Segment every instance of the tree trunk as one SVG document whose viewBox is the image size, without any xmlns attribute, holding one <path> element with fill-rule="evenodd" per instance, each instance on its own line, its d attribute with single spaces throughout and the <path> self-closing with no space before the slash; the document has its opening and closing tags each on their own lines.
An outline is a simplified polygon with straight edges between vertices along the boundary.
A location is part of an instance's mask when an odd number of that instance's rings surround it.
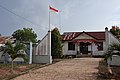
<svg viewBox="0 0 120 80">
<path fill-rule="evenodd" d="M 11 72 L 13 72 L 13 59 L 11 62 Z"/>
</svg>

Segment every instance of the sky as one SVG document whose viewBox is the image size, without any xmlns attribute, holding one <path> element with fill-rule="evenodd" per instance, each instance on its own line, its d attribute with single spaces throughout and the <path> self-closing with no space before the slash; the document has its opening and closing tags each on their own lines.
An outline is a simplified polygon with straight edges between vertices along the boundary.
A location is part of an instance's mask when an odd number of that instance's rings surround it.
<svg viewBox="0 0 120 80">
<path fill-rule="evenodd" d="M 49 5 L 59 10 L 59 13 L 57 14 L 53 12 L 50 12 L 50 20 L 51 28 L 58 27 L 61 33 L 66 32 L 73 31 L 77 32 L 76 31 L 82 32 L 80 31 L 104 31 L 105 27 L 111 28 L 111 26 L 120 26 L 120 0 L 0 0 L 0 34 L 8 36 L 12 34 L 15 31 L 19 29 L 26 28 L 33 28 L 33 32 L 34 30 L 36 34 L 37 32 L 38 39 L 42 39 L 46 34 L 48 32 L 49 26 Z M 7 8 L 9 10 L 6 10 Z M 5 7 L 6 9 L 4 9 Z M 12 12 L 14 13 L 11 13 Z"/>
</svg>

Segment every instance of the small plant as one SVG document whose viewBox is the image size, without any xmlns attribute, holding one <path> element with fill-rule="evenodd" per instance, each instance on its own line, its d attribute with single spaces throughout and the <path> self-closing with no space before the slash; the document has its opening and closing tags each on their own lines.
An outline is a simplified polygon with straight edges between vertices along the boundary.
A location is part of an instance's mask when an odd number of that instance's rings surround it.
<svg viewBox="0 0 120 80">
<path fill-rule="evenodd" d="M 7 42 L 6 45 L 4 53 L 8 53 L 11 59 L 11 72 L 13 72 L 13 67 L 14 59 L 19 58 L 17 57 L 23 58 L 26 63 L 28 60 L 28 58 L 26 54 L 23 54 L 25 50 L 25 45 L 21 43 L 18 41 L 14 44 L 10 43 L 12 42 Z"/>
</svg>

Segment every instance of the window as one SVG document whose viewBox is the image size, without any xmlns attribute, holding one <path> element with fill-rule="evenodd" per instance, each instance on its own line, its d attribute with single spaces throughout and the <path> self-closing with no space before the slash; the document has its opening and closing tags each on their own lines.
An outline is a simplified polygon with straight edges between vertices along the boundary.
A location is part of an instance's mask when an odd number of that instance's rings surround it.
<svg viewBox="0 0 120 80">
<path fill-rule="evenodd" d="M 97 42 L 97 47 L 98 51 L 102 51 L 103 49 L 103 42 Z"/>
<path fill-rule="evenodd" d="M 68 50 L 75 50 L 75 44 L 72 42 L 68 42 Z"/>
</svg>

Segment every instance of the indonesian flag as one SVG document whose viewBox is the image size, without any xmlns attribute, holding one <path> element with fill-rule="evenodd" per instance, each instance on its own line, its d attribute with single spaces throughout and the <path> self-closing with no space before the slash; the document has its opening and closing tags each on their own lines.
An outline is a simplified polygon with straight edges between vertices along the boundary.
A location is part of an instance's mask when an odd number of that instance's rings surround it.
<svg viewBox="0 0 120 80">
<path fill-rule="evenodd" d="M 50 6 L 49 5 L 49 9 L 55 12 L 58 12 L 58 10 Z"/>
</svg>

